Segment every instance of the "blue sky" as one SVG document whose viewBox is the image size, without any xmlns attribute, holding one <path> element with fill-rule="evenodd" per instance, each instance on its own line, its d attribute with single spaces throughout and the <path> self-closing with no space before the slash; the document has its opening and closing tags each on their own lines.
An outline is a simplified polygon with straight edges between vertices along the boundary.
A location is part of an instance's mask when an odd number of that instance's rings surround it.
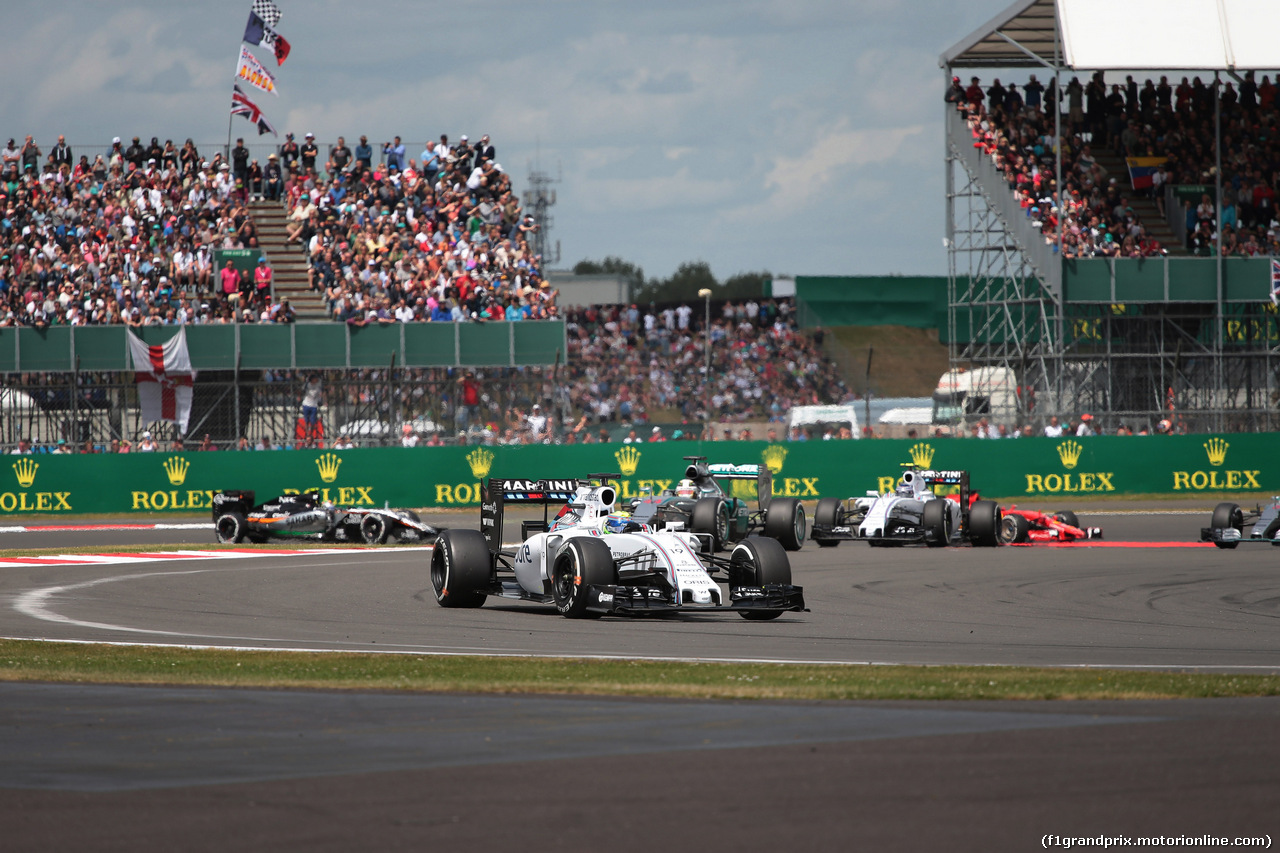
<svg viewBox="0 0 1280 853">
<path fill-rule="evenodd" d="M 705 260 L 722 280 L 738 272 L 763 269 L 789 275 L 943 274 L 942 72 L 938 54 L 1008 5 L 999 2 L 765 0 L 646 3 L 482 0 L 449 3 L 276 0 L 284 15 L 277 28 L 292 44 L 292 55 L 277 72 L 280 95 L 255 94 L 278 131 L 314 132 L 321 143 L 367 134 L 374 143 L 399 134 L 417 155 L 427 137 L 491 134 L 501 162 L 522 191 L 532 165 L 558 177 L 553 236 L 562 243 L 561 267 L 614 254 L 642 266 L 650 277 L 669 275 L 682 261 Z M 85 147 L 135 135 L 220 144 L 226 140 L 232 76 L 251 1 L 189 3 L 85 0 L 8 0 L 5 51 L 0 52 L 0 108 L 6 137 L 33 134 L 46 152 L 60 132 Z M 233 133 L 251 139 L 252 126 L 237 117 Z M 274 69 L 268 50 L 254 49 Z"/>
</svg>

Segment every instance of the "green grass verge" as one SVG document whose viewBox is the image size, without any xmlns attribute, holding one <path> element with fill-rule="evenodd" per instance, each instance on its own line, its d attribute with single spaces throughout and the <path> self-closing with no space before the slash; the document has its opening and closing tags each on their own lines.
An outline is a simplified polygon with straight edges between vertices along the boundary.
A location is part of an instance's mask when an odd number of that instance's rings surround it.
<svg viewBox="0 0 1280 853">
<path fill-rule="evenodd" d="M 938 667 L 693 663 L 648 661 L 232 651 L 72 644 L 33 641 L 0 641 L 0 681 L 422 692 L 639 696 L 708 699 L 807 700 L 1086 700 L 1202 698 L 1280 695 L 1280 676 L 1000 667 Z"/>
</svg>

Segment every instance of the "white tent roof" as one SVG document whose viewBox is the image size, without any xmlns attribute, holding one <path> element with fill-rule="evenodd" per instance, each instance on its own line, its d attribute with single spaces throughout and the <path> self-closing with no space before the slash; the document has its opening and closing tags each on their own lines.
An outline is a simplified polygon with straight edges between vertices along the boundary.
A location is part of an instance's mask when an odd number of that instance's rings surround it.
<svg viewBox="0 0 1280 853">
<path fill-rule="evenodd" d="M 1280 3 L 1275 0 L 1051 0 L 1019 0 L 941 55 L 940 64 L 949 68 L 974 67 L 1042 66 L 1097 70 L 1263 70 L 1280 68 Z"/>
</svg>

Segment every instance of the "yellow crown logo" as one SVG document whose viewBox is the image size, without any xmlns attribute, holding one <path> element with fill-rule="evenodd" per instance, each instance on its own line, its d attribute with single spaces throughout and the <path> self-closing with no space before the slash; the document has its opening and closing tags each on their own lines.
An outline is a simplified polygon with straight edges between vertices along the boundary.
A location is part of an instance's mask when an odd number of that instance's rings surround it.
<svg viewBox="0 0 1280 853">
<path fill-rule="evenodd" d="M 785 447 L 774 445 L 769 445 L 762 453 L 762 459 L 768 469 L 775 475 L 779 474 L 783 467 L 788 451 Z"/>
<path fill-rule="evenodd" d="M 641 457 L 641 451 L 636 448 L 632 445 L 628 445 L 615 452 L 614 456 L 619 466 L 620 472 L 624 477 L 629 477 L 635 474 Z"/>
<path fill-rule="evenodd" d="M 183 485 L 186 475 L 191 464 L 181 457 L 171 456 L 163 463 L 163 467 L 168 477 L 170 484 L 175 485 Z"/>
<path fill-rule="evenodd" d="M 930 468 L 936 451 L 928 443 L 917 443 L 910 448 L 909 452 L 913 463 L 917 468 L 924 469 Z"/>
<path fill-rule="evenodd" d="M 12 466 L 21 487 L 28 488 L 33 485 L 36 474 L 39 464 L 28 458 L 21 459 Z"/>
<path fill-rule="evenodd" d="M 1219 437 L 1214 437 L 1204 444 L 1210 464 L 1216 467 L 1223 465 L 1229 448 L 1229 443 Z"/>
<path fill-rule="evenodd" d="M 478 447 L 465 457 L 474 478 L 481 481 L 489 474 L 494 458 L 494 453 L 483 447 Z"/>
<path fill-rule="evenodd" d="M 1064 467 L 1069 470 L 1074 469 L 1078 463 L 1084 447 L 1079 443 L 1072 440 L 1068 440 L 1058 445 L 1057 452 Z"/>
<path fill-rule="evenodd" d="M 330 453 L 325 453 L 315 460 L 319 474 L 323 482 L 328 483 L 332 483 L 337 479 L 339 467 L 342 461 L 336 454 Z"/>
</svg>

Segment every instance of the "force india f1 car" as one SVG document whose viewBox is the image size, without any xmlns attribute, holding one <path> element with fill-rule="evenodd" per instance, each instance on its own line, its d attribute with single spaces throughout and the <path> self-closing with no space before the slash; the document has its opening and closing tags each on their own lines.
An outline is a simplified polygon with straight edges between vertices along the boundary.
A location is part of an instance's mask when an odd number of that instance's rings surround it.
<svg viewBox="0 0 1280 853">
<path fill-rule="evenodd" d="M 712 551 L 719 551 L 755 533 L 776 540 L 788 551 L 799 551 L 805 538 L 807 523 L 804 506 L 794 498 L 775 498 L 772 494 L 772 474 L 766 466 L 757 465 L 707 464 L 705 457 L 688 455 L 685 476 L 675 489 L 633 500 L 629 507 L 634 520 L 658 531 L 670 522 L 682 526 L 678 529 L 709 535 Z M 731 496 L 722 486 L 720 481 L 756 480 L 757 510 L 751 510 L 746 500 Z"/>
<path fill-rule="evenodd" d="M 747 619 L 772 620 L 786 611 L 805 611 L 802 589 L 792 584 L 788 556 L 776 540 L 750 536 L 736 544 L 728 558 L 714 555 L 705 540 L 710 536 L 679 529 L 679 523 L 669 521 L 658 531 L 615 509 L 616 491 L 609 485 L 596 485 L 618 475 L 593 475 L 586 480 L 547 480 L 489 479 L 482 496 L 481 530 L 449 529 L 442 533 L 433 550 L 430 573 L 436 601 L 443 607 L 481 607 L 489 596 L 551 604 L 566 618 L 586 618 L 612 614 L 642 615 L 718 611 L 736 612 Z M 503 548 L 504 511 L 512 504 L 542 504 L 543 520 L 522 522 L 522 544 L 513 549 Z M 555 519 L 547 518 L 551 504 L 564 505 Z"/>
<path fill-rule="evenodd" d="M 1274 545 L 1280 545 L 1280 496 L 1272 498 L 1267 507 L 1259 506 L 1251 511 L 1246 511 L 1236 504 L 1229 502 L 1219 503 L 1213 512 L 1210 527 L 1201 529 L 1200 541 L 1212 541 L 1216 547 L 1223 549 L 1234 549 L 1242 542 L 1268 542 Z M 1248 537 L 1243 536 L 1244 526 L 1252 522 L 1252 529 Z"/>
<path fill-rule="evenodd" d="M 971 500 L 968 471 L 942 471 L 909 469 L 904 472 L 894 491 L 881 494 L 871 491 L 864 497 L 843 501 L 833 498 L 820 499 L 815 510 L 812 537 L 821 547 L 832 547 L 846 540 L 864 540 L 875 546 L 919 544 L 936 547 L 967 542 L 976 546 L 997 546 L 1001 544 L 1002 512 L 997 503 L 989 500 Z M 958 500 L 949 500 L 932 492 L 934 485 L 959 486 Z"/>
<path fill-rule="evenodd" d="M 365 508 L 339 509 L 321 500 L 318 492 L 282 495 L 267 502 L 254 505 L 254 491 L 227 490 L 213 494 L 212 511 L 217 539 L 223 543 L 238 543 L 246 539 L 256 543 L 272 539 L 361 542 L 368 544 L 383 544 L 392 538 L 406 542 L 431 540 L 439 534 L 439 530 L 421 521 L 415 512 L 404 510 Z"/>
</svg>

